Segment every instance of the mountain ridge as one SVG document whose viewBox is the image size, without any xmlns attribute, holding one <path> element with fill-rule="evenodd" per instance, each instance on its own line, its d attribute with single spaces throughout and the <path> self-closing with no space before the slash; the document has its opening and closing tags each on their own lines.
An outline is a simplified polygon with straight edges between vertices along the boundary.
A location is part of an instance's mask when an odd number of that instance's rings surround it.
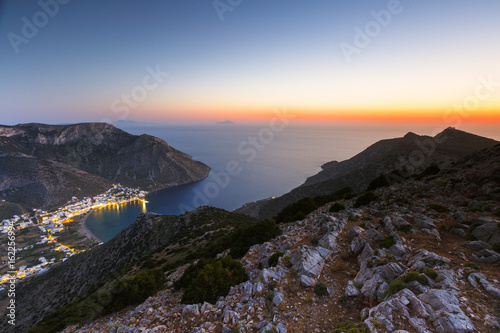
<svg viewBox="0 0 500 333">
<path fill-rule="evenodd" d="M 237 212 L 260 218 L 266 218 L 274 216 L 287 205 L 309 196 L 311 197 L 333 193 L 345 187 L 350 187 L 357 192 L 365 191 L 371 181 L 383 174 L 397 170 L 408 176 L 421 172 L 431 165 L 434 164 L 441 168 L 445 168 L 453 162 L 471 153 L 494 146 L 498 141 L 462 131 L 449 127 L 433 137 L 424 135 L 420 135 L 410 132 L 399 138 L 381 140 L 371 145 L 361 152 L 349 159 L 341 162 L 335 161 L 327 162 L 321 166 L 322 170 L 318 173 L 310 177 L 301 185 L 289 192 L 277 198 L 263 200 L 247 204 L 235 210 Z"/>
<path fill-rule="evenodd" d="M 189 155 L 177 150 L 161 139 L 145 134 L 139 136 L 130 134 L 109 124 L 103 123 L 85 123 L 66 125 L 51 125 L 34 123 L 11 126 L 0 125 L 0 190 L 0 194 L 8 201 L 16 201 L 27 208 L 54 207 L 68 200 L 73 196 L 91 196 L 102 192 L 116 183 L 131 187 L 140 187 L 147 190 L 156 190 L 167 187 L 197 181 L 208 176 L 210 168 L 201 162 L 195 161 Z M 34 172 L 23 172 L 23 164 Z M 76 175 L 78 179 L 73 180 L 71 174 Z M 44 170 L 41 165 L 49 166 Z M 31 197 L 34 189 L 35 197 Z"/>
</svg>

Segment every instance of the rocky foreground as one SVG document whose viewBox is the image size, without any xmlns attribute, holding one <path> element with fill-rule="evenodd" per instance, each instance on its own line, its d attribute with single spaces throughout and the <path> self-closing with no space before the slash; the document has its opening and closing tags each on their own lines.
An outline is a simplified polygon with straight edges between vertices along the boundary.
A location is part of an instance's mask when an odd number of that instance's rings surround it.
<svg viewBox="0 0 500 333">
<path fill-rule="evenodd" d="M 360 325 L 359 332 L 447 332 L 500 332 L 500 255 L 497 251 L 500 240 L 499 195 L 500 146 L 496 146 L 437 175 L 412 180 L 376 190 L 377 200 L 355 209 L 355 199 L 339 201 L 348 208 L 330 213 L 331 202 L 308 215 L 306 219 L 280 225 L 283 233 L 269 242 L 252 247 L 241 260 L 248 274 L 249 280 L 232 288 L 228 296 L 219 298 L 216 304 L 180 304 L 182 293 L 171 288 L 173 282 L 181 276 L 186 267 L 181 267 L 169 275 L 169 287 L 137 306 L 78 327 L 69 327 L 63 332 L 262 332 L 331 332 L 348 320 Z M 276 266 L 270 267 L 270 256 L 283 251 Z"/>
</svg>

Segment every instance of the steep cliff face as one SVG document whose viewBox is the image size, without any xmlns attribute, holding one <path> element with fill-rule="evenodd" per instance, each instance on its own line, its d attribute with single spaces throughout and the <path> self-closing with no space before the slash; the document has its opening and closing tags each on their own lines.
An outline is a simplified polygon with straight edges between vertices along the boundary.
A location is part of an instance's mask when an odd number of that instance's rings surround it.
<svg viewBox="0 0 500 333">
<path fill-rule="evenodd" d="M 106 123 L 84 123 L 86 124 L 65 125 L 24 124 L 15 126 L 0 126 L 0 195 L 8 201 L 19 203 L 28 208 L 43 206 L 53 206 L 64 202 L 72 196 L 82 196 L 96 194 L 107 188 L 113 183 L 120 183 L 126 186 L 139 187 L 152 190 L 196 181 L 202 179 L 208 175 L 210 168 L 201 162 L 192 160 L 190 156 L 173 148 L 162 140 L 148 135 L 135 136 Z"/>
<path fill-rule="evenodd" d="M 340 162 L 334 161 L 323 164 L 321 172 L 307 179 L 305 183 L 280 197 L 248 204 L 239 209 L 238 212 L 261 218 L 271 217 L 275 215 L 288 205 L 308 196 L 312 197 L 332 193 L 345 187 L 350 187 L 357 191 L 364 191 L 372 180 L 383 174 L 396 170 L 400 170 L 402 175 L 409 176 L 421 172 L 431 165 L 436 165 L 442 168 L 446 168 L 453 162 L 465 156 L 483 149 L 492 147 L 499 142 L 455 129 L 449 128 L 433 137 L 417 135 L 411 132 L 400 138 L 389 139 L 380 141 L 372 145 L 362 152 L 348 160 Z"/>
</svg>

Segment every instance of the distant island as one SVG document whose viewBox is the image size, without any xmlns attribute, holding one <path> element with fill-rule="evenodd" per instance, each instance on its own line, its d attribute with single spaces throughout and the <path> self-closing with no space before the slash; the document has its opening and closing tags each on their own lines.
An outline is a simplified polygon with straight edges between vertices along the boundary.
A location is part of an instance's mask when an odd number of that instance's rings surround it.
<svg viewBox="0 0 500 333">
<path fill-rule="evenodd" d="M 230 120 L 225 120 L 227 121 L 222 121 L 216 122 L 216 124 L 229 125 L 233 125 L 236 123 Z"/>
</svg>

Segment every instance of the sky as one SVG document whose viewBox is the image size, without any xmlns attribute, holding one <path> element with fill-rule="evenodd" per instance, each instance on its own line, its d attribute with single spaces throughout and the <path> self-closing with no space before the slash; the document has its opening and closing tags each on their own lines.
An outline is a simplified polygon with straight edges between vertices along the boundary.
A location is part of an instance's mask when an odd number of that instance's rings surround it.
<svg viewBox="0 0 500 333">
<path fill-rule="evenodd" d="M 500 124 L 500 2 L 496 0 L 471 1 L 457 0 L 382 1 L 280 0 L 48 0 L 32 1 L 6 0 L 0 2 L 0 124 L 11 124 L 34 122 L 59 123 L 71 122 L 128 120 L 169 123 L 178 122 L 268 119 L 278 109 L 285 108 L 298 120 L 321 121 L 403 121 Z"/>
</svg>

